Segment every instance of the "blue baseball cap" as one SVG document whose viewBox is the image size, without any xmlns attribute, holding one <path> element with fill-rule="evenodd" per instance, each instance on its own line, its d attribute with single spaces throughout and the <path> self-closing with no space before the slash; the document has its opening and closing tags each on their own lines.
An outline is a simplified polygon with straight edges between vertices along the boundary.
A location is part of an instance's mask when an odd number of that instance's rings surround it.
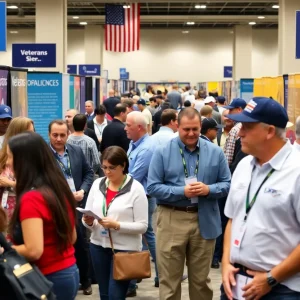
<svg viewBox="0 0 300 300">
<path fill-rule="evenodd" d="M 11 108 L 9 106 L 5 105 L 0 105 L 0 119 L 3 119 L 8 118 L 12 119 L 12 115 Z"/>
<path fill-rule="evenodd" d="M 137 102 L 137 104 L 142 104 L 140 105 L 146 106 L 146 101 L 143 99 L 139 99 Z"/>
<path fill-rule="evenodd" d="M 234 98 L 228 106 L 224 106 L 225 109 L 229 109 L 240 108 L 244 109 L 246 107 L 247 103 L 244 99 L 240 98 Z"/>
<path fill-rule="evenodd" d="M 288 121 L 288 116 L 286 111 L 284 107 L 273 99 L 262 97 L 254 97 L 247 105 L 245 109 L 241 113 L 237 114 L 230 114 L 226 117 L 234 121 L 239 122 L 251 123 L 260 122 L 275 126 L 281 128 L 286 128 Z"/>
</svg>

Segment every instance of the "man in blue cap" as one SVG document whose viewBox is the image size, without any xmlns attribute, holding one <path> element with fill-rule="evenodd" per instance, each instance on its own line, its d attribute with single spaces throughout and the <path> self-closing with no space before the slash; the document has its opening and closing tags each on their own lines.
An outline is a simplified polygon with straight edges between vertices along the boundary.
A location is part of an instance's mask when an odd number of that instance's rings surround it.
<svg viewBox="0 0 300 300">
<path fill-rule="evenodd" d="M 242 151 L 248 155 L 238 165 L 233 175 L 225 209 L 225 213 L 229 220 L 226 228 L 224 240 L 224 251 L 222 263 L 222 288 L 221 299 L 255 299 L 273 300 L 300 299 L 300 165 L 299 154 L 285 137 L 285 130 L 288 120 L 287 111 L 273 99 L 257 97 L 252 99 L 241 113 L 227 116 L 231 119 L 242 124 L 239 134 L 241 141 Z"/>
<path fill-rule="evenodd" d="M 11 109 L 9 106 L 5 105 L 0 105 L 0 148 L 1 150 L 2 146 L 6 132 L 12 118 L 12 114 Z"/>
<path fill-rule="evenodd" d="M 238 134 L 241 127 L 241 123 L 238 122 L 231 130 L 229 133 L 225 143 L 224 150 L 225 158 L 226 156 L 229 166 L 230 166 L 233 161 L 236 147 L 236 144 L 239 138 Z M 231 105 L 225 106 L 224 107 L 225 109 L 229 109 L 229 115 L 241 113 L 246 106 L 246 104 L 247 104 L 245 100 L 240 98 L 234 98 L 230 104 Z"/>
</svg>

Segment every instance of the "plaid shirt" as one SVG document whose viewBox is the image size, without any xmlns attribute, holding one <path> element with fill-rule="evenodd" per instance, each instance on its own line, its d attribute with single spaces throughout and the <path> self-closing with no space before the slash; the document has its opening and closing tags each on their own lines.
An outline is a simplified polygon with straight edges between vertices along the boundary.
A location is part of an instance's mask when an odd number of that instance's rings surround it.
<svg viewBox="0 0 300 300">
<path fill-rule="evenodd" d="M 100 166 L 100 159 L 96 144 L 94 140 L 89 137 L 85 135 L 81 136 L 76 136 L 70 135 L 67 141 L 68 144 L 79 146 L 82 150 L 90 167 L 96 172 L 99 170 Z"/>
<path fill-rule="evenodd" d="M 229 165 L 232 163 L 235 149 L 235 144 L 239 137 L 239 132 L 242 126 L 242 123 L 237 123 L 230 131 L 227 137 L 224 148 L 224 153 Z"/>
</svg>

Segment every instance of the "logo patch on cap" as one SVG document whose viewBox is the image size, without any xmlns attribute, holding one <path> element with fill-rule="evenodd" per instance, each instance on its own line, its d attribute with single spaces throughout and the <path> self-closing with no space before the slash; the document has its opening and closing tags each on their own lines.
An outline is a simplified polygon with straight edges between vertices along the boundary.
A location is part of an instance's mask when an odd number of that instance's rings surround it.
<svg viewBox="0 0 300 300">
<path fill-rule="evenodd" d="M 6 108 L 3 110 L 8 113 L 10 111 L 8 110 L 10 109 Z"/>
<path fill-rule="evenodd" d="M 252 100 L 250 100 L 250 101 L 247 105 L 244 110 L 248 112 L 249 113 L 250 113 L 254 110 L 257 105 L 257 103 Z"/>
</svg>

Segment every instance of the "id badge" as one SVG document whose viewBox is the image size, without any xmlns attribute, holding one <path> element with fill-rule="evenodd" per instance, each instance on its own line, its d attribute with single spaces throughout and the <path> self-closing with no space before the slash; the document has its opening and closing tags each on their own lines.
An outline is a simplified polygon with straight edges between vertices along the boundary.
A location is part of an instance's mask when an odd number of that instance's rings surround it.
<svg viewBox="0 0 300 300">
<path fill-rule="evenodd" d="M 73 193 L 77 191 L 76 190 L 73 178 L 72 177 L 68 177 L 70 178 L 67 178 L 67 181 L 70 188 Z"/>
<path fill-rule="evenodd" d="M 108 239 L 109 235 L 108 229 L 106 229 L 102 228 L 101 231 L 101 236 L 103 237 L 107 237 Z"/>
<path fill-rule="evenodd" d="M 3 193 L 2 197 L 2 201 L 1 203 L 3 208 L 7 208 L 7 202 L 9 193 L 6 189 Z"/>
<path fill-rule="evenodd" d="M 243 288 L 249 283 L 253 280 L 252 278 L 238 274 L 237 273 L 235 278 L 236 280 L 236 285 L 234 286 L 232 286 L 232 290 L 233 298 L 238 300 L 242 300 L 246 299 L 242 296 L 244 293 L 245 292 L 241 289 Z"/>
<path fill-rule="evenodd" d="M 195 176 L 189 176 L 191 177 L 185 178 L 185 184 L 187 185 L 192 183 L 196 183 L 197 181 L 197 177 Z M 198 203 L 198 197 L 192 197 L 194 198 L 189 198 L 191 199 L 191 203 L 193 204 Z"/>
<path fill-rule="evenodd" d="M 233 244 L 234 247 L 239 248 L 240 248 L 241 243 L 245 233 L 246 229 L 246 222 L 244 221 L 243 220 L 240 224 L 239 230 L 238 231 L 234 237 Z"/>
</svg>

